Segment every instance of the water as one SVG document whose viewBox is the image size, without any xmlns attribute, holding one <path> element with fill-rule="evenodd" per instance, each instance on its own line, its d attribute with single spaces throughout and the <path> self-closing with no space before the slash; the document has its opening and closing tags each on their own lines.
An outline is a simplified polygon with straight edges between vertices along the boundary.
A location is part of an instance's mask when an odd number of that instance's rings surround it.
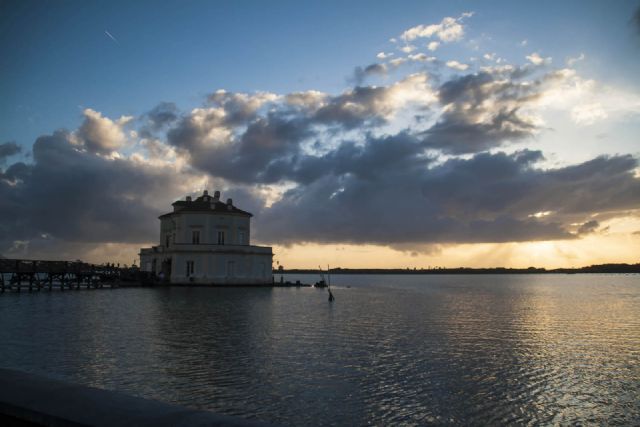
<svg viewBox="0 0 640 427">
<path fill-rule="evenodd" d="M 24 370 L 70 381 L 217 412 L 289 425 L 487 424 L 638 424 L 640 417 L 640 275 L 606 275 L 389 276 L 344 276 L 332 277 L 337 302 L 328 304 L 326 290 L 286 288 L 263 289 L 251 288 L 121 289 L 85 290 L 69 292 L 7 293 L 0 295 L 0 366 Z M 309 282 L 317 280 L 315 276 L 287 276 Z"/>
</svg>

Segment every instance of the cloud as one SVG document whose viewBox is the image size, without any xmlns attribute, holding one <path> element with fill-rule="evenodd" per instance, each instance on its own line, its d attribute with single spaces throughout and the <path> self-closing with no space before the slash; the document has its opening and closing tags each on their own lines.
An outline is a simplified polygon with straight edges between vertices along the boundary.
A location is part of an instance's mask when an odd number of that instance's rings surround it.
<svg viewBox="0 0 640 427">
<path fill-rule="evenodd" d="M 430 42 L 427 45 L 428 50 L 433 51 L 434 51 L 440 46 L 440 42 L 434 41 Z"/>
<path fill-rule="evenodd" d="M 188 173 L 179 173 L 175 168 L 157 167 L 128 159 L 109 159 L 91 152 L 79 149 L 72 141 L 72 133 L 58 130 L 55 134 L 39 137 L 33 145 L 33 164 L 17 163 L 8 168 L 0 178 L 0 249 L 10 247 L 14 241 L 29 241 L 45 235 L 60 241 L 89 243 L 118 242 L 147 242 L 156 238 L 157 226 L 154 219 L 166 210 L 175 195 L 185 191 L 185 186 L 193 176 Z"/>
<path fill-rule="evenodd" d="M 228 112 L 225 105 L 215 107 L 195 109 L 179 121 L 167 133 L 167 142 L 189 157 L 192 166 L 206 173 L 236 182 L 273 184 L 284 179 L 294 179 L 305 174 L 300 173 L 300 166 L 303 162 L 310 171 L 314 171 L 315 162 L 306 157 L 314 138 L 326 138 L 330 135 L 353 131 L 361 132 L 368 128 L 373 129 L 390 121 L 399 112 L 413 104 L 423 110 L 436 101 L 435 95 L 431 89 L 426 74 L 414 74 L 388 86 L 379 87 L 369 86 L 352 88 L 339 95 L 331 97 L 318 92 L 293 93 L 281 98 L 285 103 L 265 114 L 248 118 L 246 122 L 236 123 Z"/>
<path fill-rule="evenodd" d="M 373 63 L 363 68 L 358 66 L 354 71 L 354 80 L 357 84 L 361 84 L 368 77 L 378 75 L 382 76 L 387 74 L 387 68 L 385 64 Z"/>
<path fill-rule="evenodd" d="M 9 141 L 4 143 L 0 144 L 0 164 L 2 164 L 8 157 L 12 156 L 21 152 L 21 147 L 12 141 Z"/>
<path fill-rule="evenodd" d="M 580 226 L 577 232 L 579 234 L 588 234 L 593 232 L 597 230 L 597 229 L 600 225 L 598 221 L 594 220 L 590 220 L 580 225 Z"/>
<path fill-rule="evenodd" d="M 91 152 L 95 153 L 108 154 L 113 152 L 123 147 L 127 142 L 125 133 L 123 127 L 133 119 L 128 116 L 123 116 L 115 121 L 101 115 L 101 113 L 88 108 L 83 111 L 84 119 L 83 123 L 74 135 L 78 142 Z"/>
<path fill-rule="evenodd" d="M 568 112 L 573 122 L 579 125 L 589 125 L 606 119 L 613 120 L 627 120 L 640 114 L 640 96 L 632 90 L 624 90 L 612 86 L 604 85 L 594 80 L 581 77 L 574 69 L 565 68 L 552 71 L 544 75 L 541 83 L 545 86 L 538 99 L 537 104 L 542 108 L 552 108 L 556 110 Z"/>
<path fill-rule="evenodd" d="M 268 92 L 247 93 L 218 90 L 207 95 L 200 106 L 183 112 L 172 102 L 163 102 L 138 117 L 109 118 L 95 110 L 85 109 L 79 129 L 42 136 L 34 144 L 32 161 L 16 162 L 0 169 L 0 253 L 55 253 L 55 247 L 67 257 L 107 244 L 115 251 L 123 245 L 145 244 L 158 238 L 156 217 L 167 210 L 176 198 L 207 185 L 233 189 L 232 197 L 244 208 L 256 213 L 255 234 L 264 243 L 369 243 L 403 248 L 431 244 L 574 239 L 598 229 L 601 221 L 640 209 L 640 183 L 637 160 L 630 155 L 604 156 L 570 166 L 548 167 L 540 150 L 518 150 L 517 144 L 535 137 L 546 129 L 540 112 L 549 108 L 565 111 L 577 124 L 586 125 L 611 116 L 620 108 L 626 113 L 640 111 L 637 96 L 605 89 L 569 68 L 550 70 L 541 66 L 551 61 L 534 52 L 523 65 L 508 64 L 494 53 L 486 54 L 479 71 L 457 61 L 443 61 L 419 51 L 396 57 L 381 51 L 377 58 L 384 61 L 357 68 L 348 88 L 335 94 L 311 90 L 279 94 Z M 424 49 L 462 38 L 464 15 L 429 26 L 417 26 L 402 35 L 404 44 L 422 37 L 431 39 L 418 44 Z M 16 153 L 16 143 L 0 144 L 0 161 Z M 384 76 L 382 85 L 362 83 L 371 76 Z"/>
<path fill-rule="evenodd" d="M 473 12 L 465 12 L 459 18 L 445 17 L 439 24 L 423 25 L 419 25 L 411 28 L 403 32 L 400 38 L 406 42 L 409 42 L 419 38 L 428 38 L 435 37 L 444 42 L 449 42 L 458 41 L 462 39 L 464 35 L 464 27 L 462 23 L 464 19 L 472 16 Z"/>
<path fill-rule="evenodd" d="M 284 99 L 287 105 L 295 107 L 305 111 L 317 111 L 321 106 L 325 104 L 330 97 L 323 92 L 312 90 L 301 92 L 294 92 L 286 95 Z"/>
<path fill-rule="evenodd" d="M 635 11 L 634 13 L 631 21 L 639 35 L 640 35 L 640 5 Z"/>
<path fill-rule="evenodd" d="M 446 62 L 446 66 L 453 69 L 460 71 L 464 71 L 468 69 L 470 67 L 466 64 L 464 64 L 459 62 L 455 60 L 451 60 Z"/>
<path fill-rule="evenodd" d="M 447 153 L 458 154 L 482 151 L 502 145 L 508 141 L 515 142 L 534 135 L 538 130 L 535 117 L 522 112 L 538 99 L 543 90 L 541 83 L 519 82 L 512 77 L 523 74 L 521 70 L 509 68 L 509 69 L 471 74 L 451 79 L 442 85 L 437 92 L 440 103 L 444 108 L 436 123 L 423 132 L 427 146 L 442 150 Z"/>
<path fill-rule="evenodd" d="M 162 128 L 175 122 L 179 116 L 179 111 L 175 103 L 169 102 L 162 102 L 148 112 L 146 116 L 148 119 L 151 129 L 155 131 L 162 129 Z"/>
<path fill-rule="evenodd" d="M 225 115 L 225 122 L 229 124 L 234 124 L 243 123 L 253 118 L 262 107 L 277 100 L 278 95 L 268 92 L 257 92 L 253 94 L 238 93 L 234 93 L 223 90 L 219 90 L 208 96 L 208 101 L 217 107 L 224 109 Z"/>
<path fill-rule="evenodd" d="M 541 152 L 523 151 L 508 155 L 504 153 L 480 153 L 468 159 L 453 159 L 435 166 L 433 160 L 419 155 L 420 151 L 411 139 L 383 139 L 372 139 L 359 149 L 343 147 L 335 152 L 331 164 L 351 165 L 343 168 L 331 168 L 320 178 L 309 184 L 288 191 L 280 201 L 261 213 L 260 237 L 265 240 L 285 242 L 370 243 L 394 246 L 410 243 L 496 242 L 566 239 L 577 238 L 570 230 L 576 218 L 587 216 L 598 209 L 613 210 L 640 206 L 640 181 L 631 173 L 638 163 L 630 157 L 601 158 L 575 166 L 549 170 L 534 167 L 542 158 Z M 553 210 L 555 215 L 532 218 L 530 213 L 538 209 Z M 588 221 L 579 232 L 587 232 L 595 227 Z M 601 201 L 605 187 L 612 192 Z"/>
<path fill-rule="evenodd" d="M 525 57 L 533 64 L 536 65 L 546 65 L 551 63 L 552 62 L 552 58 L 550 57 L 544 58 L 539 55 L 539 54 L 535 52 Z"/>
<path fill-rule="evenodd" d="M 419 62 L 434 62 L 438 59 L 437 58 L 433 56 L 427 56 L 427 55 L 423 53 L 420 53 L 416 54 L 408 55 L 408 59 L 412 61 Z"/>
<path fill-rule="evenodd" d="M 583 61 L 586 57 L 584 53 L 581 53 L 579 56 L 575 57 L 569 57 L 566 62 L 567 64 L 567 66 L 571 67 L 572 66 L 578 62 Z"/>
<path fill-rule="evenodd" d="M 571 111 L 571 116 L 574 121 L 578 124 L 585 125 L 590 125 L 600 120 L 605 119 L 609 116 L 608 115 L 601 104 L 597 102 L 588 104 L 580 105 L 574 107 Z"/>
</svg>

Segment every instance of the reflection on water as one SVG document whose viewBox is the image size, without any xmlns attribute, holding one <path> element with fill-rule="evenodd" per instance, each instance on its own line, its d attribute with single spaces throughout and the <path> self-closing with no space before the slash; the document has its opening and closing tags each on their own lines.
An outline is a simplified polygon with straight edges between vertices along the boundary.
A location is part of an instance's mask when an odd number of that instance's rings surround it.
<svg viewBox="0 0 640 427">
<path fill-rule="evenodd" d="M 0 365 L 198 408 L 286 424 L 390 424 L 461 423 L 490 424 L 521 423 L 585 423 L 634 424 L 640 416 L 640 277 L 619 275 L 523 276 L 335 276 L 337 302 L 328 304 L 326 291 L 311 289 L 200 288 L 87 290 L 75 292 L 6 293 L 0 297 Z M 315 277 L 288 277 L 311 282 Z"/>
</svg>

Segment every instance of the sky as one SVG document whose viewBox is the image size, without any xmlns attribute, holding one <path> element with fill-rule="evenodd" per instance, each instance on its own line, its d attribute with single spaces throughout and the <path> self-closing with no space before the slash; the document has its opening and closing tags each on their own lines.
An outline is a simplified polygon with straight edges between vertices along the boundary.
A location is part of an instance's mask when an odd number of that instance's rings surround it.
<svg viewBox="0 0 640 427">
<path fill-rule="evenodd" d="M 427 1 L 372 2 L 36 1 L 0 1 L 0 252 L 4 257 L 133 263 L 140 248 L 159 243 L 159 215 L 170 211 L 172 201 L 218 189 L 239 207 L 253 213 L 252 243 L 274 246 L 274 260 L 288 268 L 313 268 L 320 264 L 345 267 L 559 267 L 611 262 L 640 262 L 640 34 L 640 1 L 491 2 Z"/>
</svg>

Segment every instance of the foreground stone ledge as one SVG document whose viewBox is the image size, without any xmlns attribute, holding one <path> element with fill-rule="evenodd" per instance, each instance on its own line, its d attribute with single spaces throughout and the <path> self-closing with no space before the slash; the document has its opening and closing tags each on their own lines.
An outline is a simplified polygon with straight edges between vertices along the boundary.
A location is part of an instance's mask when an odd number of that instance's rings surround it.
<svg viewBox="0 0 640 427">
<path fill-rule="evenodd" d="M 265 426 L 265 423 L 216 414 L 212 412 L 190 409 L 157 401 L 127 395 L 119 392 L 104 390 L 68 383 L 18 371 L 0 368 L 0 425 L 38 425 L 59 427 L 76 426 Z"/>
</svg>

